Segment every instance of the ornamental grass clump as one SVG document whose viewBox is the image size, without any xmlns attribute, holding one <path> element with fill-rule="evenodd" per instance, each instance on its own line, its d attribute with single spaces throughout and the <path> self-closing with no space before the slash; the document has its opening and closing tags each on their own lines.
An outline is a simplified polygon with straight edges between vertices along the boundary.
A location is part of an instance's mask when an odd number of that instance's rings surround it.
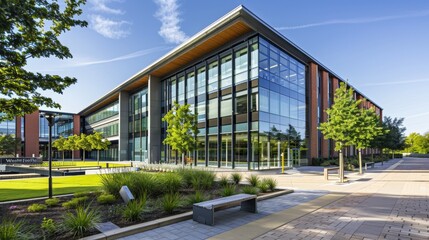
<svg viewBox="0 0 429 240">
<path fill-rule="evenodd" d="M 189 187 L 194 189 L 197 190 L 205 190 L 210 189 L 213 187 L 215 179 L 215 175 L 213 172 L 205 170 L 191 169 L 186 169 L 183 168 L 178 170 L 177 169 L 177 173 L 182 176 L 185 186 L 185 187 Z"/>
<path fill-rule="evenodd" d="M 270 191 L 274 191 L 277 186 L 277 181 L 275 179 L 271 178 L 265 178 L 262 180 L 262 184 L 263 182 L 266 186 L 267 184 L 267 186 Z"/>
<path fill-rule="evenodd" d="M 241 190 L 243 193 L 255 195 L 259 193 L 259 189 L 257 187 L 249 186 L 251 185 L 247 185 L 243 187 L 242 186 Z"/>
<path fill-rule="evenodd" d="M 82 237 L 86 233 L 91 230 L 95 228 L 96 223 L 100 222 L 101 218 L 97 210 L 91 208 L 90 204 L 85 208 L 81 206 L 78 206 L 75 211 L 70 212 L 66 212 L 63 216 L 63 226 L 65 231 L 73 234 L 73 236 Z"/>
<path fill-rule="evenodd" d="M 239 184 L 242 179 L 242 174 L 238 173 L 232 173 L 231 176 L 231 180 L 237 185 Z"/>
<path fill-rule="evenodd" d="M 258 187 L 260 180 L 258 175 L 252 174 L 251 175 L 246 178 L 246 179 L 249 183 L 250 185 L 254 187 Z"/>
<path fill-rule="evenodd" d="M 183 183 L 183 177 L 176 173 L 164 173 L 158 175 L 158 182 L 161 183 L 161 189 L 162 189 L 164 193 L 171 193 L 178 192 L 181 187 L 182 189 Z"/>
<path fill-rule="evenodd" d="M 45 200 L 45 204 L 49 207 L 53 207 L 58 205 L 59 203 L 59 199 L 57 198 L 50 198 Z"/>
<path fill-rule="evenodd" d="M 222 187 L 224 187 L 229 184 L 228 177 L 224 175 L 222 175 L 219 180 L 219 185 Z"/>
<path fill-rule="evenodd" d="M 24 235 L 23 231 L 24 223 L 21 221 L 12 220 L 6 219 L 7 220 L 3 220 L 0 224 L 0 240 L 14 240 L 21 239 Z"/>
<path fill-rule="evenodd" d="M 187 202 L 189 205 L 193 205 L 191 204 L 202 202 L 206 200 L 206 197 L 205 197 L 203 192 L 199 191 L 196 191 L 195 194 L 189 196 L 187 200 Z"/>
<path fill-rule="evenodd" d="M 47 208 L 48 207 L 44 204 L 39 204 L 36 203 L 32 204 L 27 208 L 28 212 L 41 212 L 46 210 Z"/>
<path fill-rule="evenodd" d="M 161 200 L 161 206 L 164 211 L 168 213 L 172 213 L 174 210 L 180 206 L 180 197 L 179 193 L 175 192 L 177 193 L 169 193 L 165 194 Z"/>
<path fill-rule="evenodd" d="M 268 191 L 269 187 L 268 186 L 265 182 L 261 181 L 258 185 L 259 190 L 263 193 L 269 192 Z"/>
<path fill-rule="evenodd" d="M 144 210 L 146 203 L 146 199 L 147 198 L 143 197 L 142 198 L 138 200 L 134 200 L 127 203 L 122 212 L 122 216 L 126 221 L 133 222 L 137 221 L 142 219 L 142 214 Z"/>
<path fill-rule="evenodd" d="M 236 186 L 232 184 L 228 184 L 220 190 L 220 195 L 224 197 L 230 196 L 235 194 L 236 192 Z"/>
</svg>

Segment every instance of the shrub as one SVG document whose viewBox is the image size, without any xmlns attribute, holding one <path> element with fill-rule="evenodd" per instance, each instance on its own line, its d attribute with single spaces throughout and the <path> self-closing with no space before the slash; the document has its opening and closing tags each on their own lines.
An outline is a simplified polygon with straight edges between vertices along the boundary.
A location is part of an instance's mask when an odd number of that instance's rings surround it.
<svg viewBox="0 0 429 240">
<path fill-rule="evenodd" d="M 205 196 L 204 196 L 203 192 L 199 191 L 196 191 L 195 194 L 191 195 L 188 197 L 188 201 L 187 201 L 189 205 L 193 205 L 191 204 L 202 202 L 206 200 Z"/>
<path fill-rule="evenodd" d="M 73 236 L 77 236 L 81 237 L 88 231 L 89 231 L 95 227 L 95 224 L 101 220 L 100 216 L 96 209 L 91 209 L 90 204 L 85 208 L 79 205 L 74 213 L 70 212 L 65 213 L 63 217 L 63 224 L 65 231 L 69 232 L 73 234 Z"/>
<path fill-rule="evenodd" d="M 123 183 L 119 188 L 126 184 L 128 186 L 130 190 L 139 201 L 141 197 L 146 195 L 157 196 L 162 192 L 162 187 L 159 186 L 159 181 L 157 181 L 157 175 L 149 173 L 143 172 L 137 172 L 135 173 L 128 173 L 131 178 L 126 177 L 123 179 Z"/>
<path fill-rule="evenodd" d="M 45 200 L 45 204 L 50 207 L 57 206 L 59 203 L 59 199 L 57 198 L 50 198 Z"/>
<path fill-rule="evenodd" d="M 258 188 L 248 185 L 247 185 L 243 187 L 242 188 L 241 190 L 243 193 L 255 195 L 258 194 L 259 191 Z"/>
<path fill-rule="evenodd" d="M 86 196 L 82 197 L 74 198 L 69 201 L 63 203 L 62 205 L 63 207 L 68 209 L 72 208 L 76 208 L 77 207 L 88 200 L 88 196 Z"/>
<path fill-rule="evenodd" d="M 10 240 L 21 239 L 23 227 L 24 226 L 23 222 L 19 221 L 11 220 L 3 220 L 0 225 L 0 239 L 3 240 Z"/>
<path fill-rule="evenodd" d="M 134 178 L 138 176 L 137 174 L 129 173 L 117 173 L 113 174 L 108 174 L 100 175 L 101 182 L 103 190 L 108 193 L 115 195 L 116 197 L 120 197 L 120 196 L 119 192 L 122 186 L 126 185 L 131 188 L 132 182 L 134 177 Z"/>
<path fill-rule="evenodd" d="M 74 193 L 74 197 L 79 198 L 79 197 L 83 197 L 87 196 L 88 197 L 92 195 L 92 192 L 88 191 L 82 191 L 84 192 L 80 192 Z"/>
<path fill-rule="evenodd" d="M 246 179 L 249 183 L 251 186 L 256 187 L 259 185 L 260 180 L 258 175 L 252 174 L 251 175 L 246 178 Z"/>
<path fill-rule="evenodd" d="M 122 213 L 122 217 L 126 220 L 130 222 L 133 222 L 141 219 L 142 218 L 141 214 L 142 215 L 146 203 L 146 199 L 139 199 L 141 200 L 136 200 L 128 202 L 126 206 L 124 208 Z"/>
<path fill-rule="evenodd" d="M 30 212 L 41 212 L 46 210 L 47 208 L 48 207 L 44 204 L 38 204 L 36 203 L 31 205 L 26 209 Z"/>
<path fill-rule="evenodd" d="M 52 220 L 54 219 L 48 219 L 45 217 L 44 217 L 41 224 L 41 228 L 45 234 L 45 235 L 49 235 L 53 234 L 56 230 L 56 226 L 54 221 Z"/>
<path fill-rule="evenodd" d="M 266 184 L 268 188 L 270 191 L 274 191 L 277 186 L 277 181 L 275 179 L 271 178 L 264 178 L 262 181 L 262 183 Z"/>
<path fill-rule="evenodd" d="M 103 194 L 97 197 L 97 202 L 101 204 L 110 204 L 115 202 L 116 201 L 116 197 L 114 195 L 110 194 Z"/>
<path fill-rule="evenodd" d="M 234 195 L 236 191 L 236 186 L 232 184 L 227 184 L 223 189 L 222 187 L 220 194 L 224 197 Z"/>
<path fill-rule="evenodd" d="M 264 182 L 260 182 L 258 185 L 259 190 L 264 193 L 265 193 L 267 192 L 269 188 L 267 184 Z"/>
<path fill-rule="evenodd" d="M 164 211 L 168 213 L 172 213 L 174 210 L 175 209 L 180 206 L 180 195 L 177 193 L 168 193 L 164 195 L 161 201 L 161 205 Z"/>
<path fill-rule="evenodd" d="M 186 187 L 191 187 L 196 190 L 199 190 L 208 189 L 212 188 L 215 180 L 215 175 L 213 172 L 204 170 L 192 169 L 178 169 L 177 173 L 182 176 L 184 183 Z"/>
<path fill-rule="evenodd" d="M 239 184 L 242 179 L 242 174 L 238 173 L 232 173 L 231 176 L 231 180 L 237 185 Z"/>
<path fill-rule="evenodd" d="M 222 187 L 226 187 L 224 186 L 228 185 L 228 177 L 223 175 L 222 175 L 219 180 L 219 185 Z"/>
</svg>

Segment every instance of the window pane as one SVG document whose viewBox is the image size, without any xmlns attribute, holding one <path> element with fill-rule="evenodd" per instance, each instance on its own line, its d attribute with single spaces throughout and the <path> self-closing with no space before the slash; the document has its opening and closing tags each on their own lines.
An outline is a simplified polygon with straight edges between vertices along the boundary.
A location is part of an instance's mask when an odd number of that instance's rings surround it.
<svg viewBox="0 0 429 240">
<path fill-rule="evenodd" d="M 203 94 L 207 91 L 205 90 L 206 82 L 206 78 L 205 67 L 203 67 L 197 70 L 197 81 L 198 95 Z"/>
<path fill-rule="evenodd" d="M 269 90 L 262 88 L 260 88 L 260 111 L 270 112 L 269 111 Z"/>
<path fill-rule="evenodd" d="M 227 56 L 221 59 L 221 88 L 224 88 L 232 85 L 232 56 L 230 55 Z"/>
<path fill-rule="evenodd" d="M 195 85 L 195 77 L 193 72 L 187 75 L 187 98 L 188 98 L 194 97 L 195 93 L 194 95 Z"/>
<path fill-rule="evenodd" d="M 232 115 L 232 95 L 225 95 L 227 96 L 222 96 L 221 107 L 221 115 L 219 116 L 223 117 Z"/>
<path fill-rule="evenodd" d="M 238 114 L 242 114 L 247 113 L 247 91 L 241 91 L 236 94 L 236 102 L 235 113 Z"/>
<path fill-rule="evenodd" d="M 198 121 L 199 122 L 204 122 L 206 117 L 206 109 L 205 102 L 199 102 L 197 107 Z"/>
<path fill-rule="evenodd" d="M 240 50 L 235 53 L 235 82 L 236 84 L 247 80 L 248 59 L 248 54 L 247 47 Z"/>
<path fill-rule="evenodd" d="M 280 98 L 279 100 L 280 95 L 278 93 L 271 91 L 270 92 L 270 113 L 275 114 L 279 114 L 280 102 Z"/>
<path fill-rule="evenodd" d="M 216 62 L 214 62 L 209 65 L 208 76 L 208 80 L 209 86 L 208 90 L 209 92 L 216 91 L 218 88 L 218 63 Z"/>
<path fill-rule="evenodd" d="M 217 118 L 218 116 L 218 98 L 214 98 L 216 99 L 209 100 L 208 113 L 208 118 L 210 119 Z"/>
</svg>

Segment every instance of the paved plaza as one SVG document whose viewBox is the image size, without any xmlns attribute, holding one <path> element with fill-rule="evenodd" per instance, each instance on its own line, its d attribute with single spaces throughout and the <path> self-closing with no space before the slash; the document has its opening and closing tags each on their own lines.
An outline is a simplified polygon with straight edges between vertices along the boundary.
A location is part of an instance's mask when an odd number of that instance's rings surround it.
<svg viewBox="0 0 429 240">
<path fill-rule="evenodd" d="M 130 236 L 122 239 L 253 239 L 385 239 L 429 239 L 429 159 L 405 158 L 392 160 L 382 166 L 378 163 L 375 168 L 367 171 L 362 176 L 355 173 L 348 173 L 349 183 L 339 184 L 334 181 L 324 181 L 319 168 L 300 168 L 288 171 L 288 174 L 282 175 L 272 172 L 265 172 L 261 174 L 276 177 L 281 187 L 296 188 L 294 193 L 258 202 L 258 214 L 240 212 L 237 207 L 218 212 L 215 216 L 216 222 L 215 226 L 207 226 L 189 220 Z"/>
</svg>

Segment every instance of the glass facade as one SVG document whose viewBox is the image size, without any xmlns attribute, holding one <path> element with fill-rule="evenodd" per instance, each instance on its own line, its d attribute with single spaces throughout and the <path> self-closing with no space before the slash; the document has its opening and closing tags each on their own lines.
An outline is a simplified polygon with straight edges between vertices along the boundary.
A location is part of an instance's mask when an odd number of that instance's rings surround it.
<svg viewBox="0 0 429 240">
<path fill-rule="evenodd" d="M 138 92 L 130 95 L 129 102 L 129 113 L 128 124 L 129 130 L 128 145 L 129 153 L 128 158 L 133 161 L 139 161 L 146 162 L 148 161 L 147 142 L 148 128 L 147 130 L 148 118 L 148 98 L 147 87 Z M 185 85 L 184 76 L 182 76 L 179 80 L 178 88 L 180 93 L 178 96 L 182 99 L 185 95 L 184 86 Z"/>
<path fill-rule="evenodd" d="M 289 154 L 290 158 L 299 164 L 299 159 L 306 157 L 306 66 L 260 36 L 256 36 L 207 58 L 203 61 L 163 80 L 162 85 L 162 117 L 166 114 L 174 101 L 191 104 L 191 108 L 197 115 L 199 132 L 195 151 L 187 154 L 195 165 L 228 168 L 264 169 L 280 167 L 281 154 Z M 179 156 L 166 145 L 161 152 L 162 162 L 179 163 Z M 161 140 L 165 138 L 165 131 L 167 126 L 163 123 Z"/>
<path fill-rule="evenodd" d="M 92 124 L 103 120 L 117 115 L 119 114 L 119 101 L 117 101 L 107 106 L 93 114 L 92 114 L 85 118 L 86 122 L 86 124 Z"/>
<path fill-rule="evenodd" d="M 67 137 L 73 135 L 73 115 L 71 114 L 67 114 L 61 113 L 61 115 L 56 117 L 55 118 L 55 122 L 53 127 L 52 128 L 52 136 L 55 140 L 55 138 L 59 138 L 61 136 L 66 138 Z M 49 127 L 48 122 L 45 117 L 40 117 L 39 126 L 39 138 L 44 139 L 48 139 L 49 137 Z"/>
<path fill-rule="evenodd" d="M 0 135 L 15 135 L 16 133 L 16 123 L 15 119 L 11 120 L 7 120 L 0 122 Z M 4 116 L 5 115 L 4 113 L 0 113 L 0 116 Z"/>
</svg>

